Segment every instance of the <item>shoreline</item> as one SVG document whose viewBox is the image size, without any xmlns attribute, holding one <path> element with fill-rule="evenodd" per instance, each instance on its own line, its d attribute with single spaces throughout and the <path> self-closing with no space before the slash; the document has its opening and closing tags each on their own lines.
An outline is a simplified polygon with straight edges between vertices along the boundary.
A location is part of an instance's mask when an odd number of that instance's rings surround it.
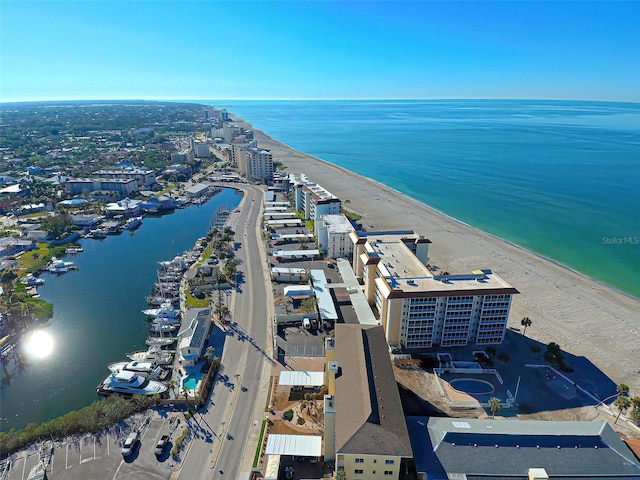
<svg viewBox="0 0 640 480">
<path fill-rule="evenodd" d="M 234 115 L 230 115 L 234 122 L 247 124 L 254 132 L 258 132 L 271 141 L 295 153 L 324 163 L 328 166 L 339 170 L 348 175 L 357 177 L 363 181 L 374 183 L 383 190 L 387 190 L 405 198 L 406 200 L 414 202 L 436 215 L 441 216 L 464 227 L 474 230 L 479 234 L 488 236 L 496 240 L 507 244 L 526 253 L 539 258 L 567 271 L 583 278 L 584 280 L 593 282 L 600 286 L 611 290 L 616 293 L 627 297 L 631 300 L 640 301 L 640 297 L 631 294 L 596 278 L 592 277 L 561 262 L 511 241 L 481 229 L 452 216 L 421 201 L 413 198 L 394 188 L 386 185 L 381 182 L 351 171 L 345 168 L 309 154 L 307 154 L 271 137 L 263 131 L 257 129 L 247 122 Z M 353 212 L 355 213 L 362 214 L 362 212 Z"/>
<path fill-rule="evenodd" d="M 527 336 L 543 343 L 556 342 L 566 351 L 574 355 L 587 357 L 617 383 L 625 382 L 633 389 L 640 389 L 640 360 L 637 356 L 637 346 L 640 342 L 640 325 L 634 320 L 640 316 L 640 299 L 626 292 L 621 291 L 558 262 L 465 223 L 381 183 L 295 149 L 274 139 L 233 114 L 233 120 L 252 129 L 259 145 L 272 151 L 275 159 L 287 167 L 287 171 L 305 173 L 311 181 L 317 182 L 342 200 L 345 209 L 364 215 L 360 221 L 367 230 L 394 229 L 413 229 L 431 239 L 433 243 L 429 252 L 431 263 L 453 272 L 462 272 L 477 268 L 490 268 L 520 291 L 514 298 L 508 326 L 513 330 L 520 330 L 520 319 L 526 316 L 533 320 L 533 325 L 527 331 Z"/>
<path fill-rule="evenodd" d="M 632 300 L 640 301 L 640 298 L 628 292 L 626 292 L 577 270 L 552 258 L 520 245 L 516 243 L 481 229 L 456 218 L 441 211 L 425 203 L 415 199 L 403 193 L 376 180 L 370 179 L 359 174 L 347 170 L 342 167 L 331 164 L 336 167 L 347 172 L 352 175 L 356 175 L 364 180 L 373 182 L 377 184 L 383 189 L 391 190 L 397 194 L 405 197 L 409 200 L 416 202 L 433 213 L 441 216 L 464 227 L 474 230 L 480 234 L 489 236 L 498 241 L 503 242 L 530 255 L 540 258 L 583 278 L 584 280 L 593 282 L 602 287 L 607 288 L 618 294 L 625 296 Z M 319 161 L 330 163 L 323 160 L 318 158 Z M 287 145 L 281 142 L 283 145 Z"/>
</svg>

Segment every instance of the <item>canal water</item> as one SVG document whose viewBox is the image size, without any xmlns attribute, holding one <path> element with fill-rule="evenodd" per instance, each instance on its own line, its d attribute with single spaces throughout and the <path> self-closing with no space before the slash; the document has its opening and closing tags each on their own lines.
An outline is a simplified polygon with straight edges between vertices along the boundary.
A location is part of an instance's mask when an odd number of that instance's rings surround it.
<svg viewBox="0 0 640 480">
<path fill-rule="evenodd" d="M 205 204 L 192 206 L 161 217 L 146 217 L 137 230 L 99 240 L 82 240 L 83 254 L 66 256 L 78 265 L 80 269 L 60 276 L 42 274 L 45 284 L 39 288 L 40 297 L 54 305 L 54 315 L 45 328 L 46 333 L 53 339 L 53 351 L 45 358 L 29 355 L 27 370 L 13 376 L 8 384 L 3 382 L 0 386 L 0 427 L 2 431 L 22 427 L 32 422 L 36 424 L 87 405 L 98 398 L 95 388 L 108 374 L 107 363 L 126 360 L 126 354 L 132 351 L 146 349 L 147 329 L 142 309 L 147 308 L 145 299 L 155 281 L 159 261 L 171 259 L 192 247 L 196 239 L 204 236 L 218 207 L 236 208 L 242 196 L 233 189 L 224 189 Z"/>
</svg>

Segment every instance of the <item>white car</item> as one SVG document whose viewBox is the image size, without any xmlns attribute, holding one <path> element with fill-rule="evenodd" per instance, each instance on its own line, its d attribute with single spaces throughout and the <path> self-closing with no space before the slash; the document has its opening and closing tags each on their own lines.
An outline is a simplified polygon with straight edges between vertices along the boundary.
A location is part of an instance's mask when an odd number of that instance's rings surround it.
<svg viewBox="0 0 640 480">
<path fill-rule="evenodd" d="M 123 456 L 127 456 L 131 454 L 134 450 L 138 441 L 139 437 L 139 432 L 131 432 L 125 441 L 122 447 L 121 451 Z"/>
</svg>

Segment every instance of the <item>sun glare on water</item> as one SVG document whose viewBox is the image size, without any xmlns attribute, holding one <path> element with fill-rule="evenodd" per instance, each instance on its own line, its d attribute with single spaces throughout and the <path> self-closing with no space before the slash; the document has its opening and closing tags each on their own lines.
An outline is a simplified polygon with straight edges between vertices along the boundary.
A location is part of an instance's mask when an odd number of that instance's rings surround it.
<svg viewBox="0 0 640 480">
<path fill-rule="evenodd" d="M 36 330 L 27 336 L 24 345 L 25 350 L 28 355 L 34 358 L 44 358 L 48 356 L 52 353 L 54 346 L 54 340 L 50 334 L 42 330 Z"/>
</svg>

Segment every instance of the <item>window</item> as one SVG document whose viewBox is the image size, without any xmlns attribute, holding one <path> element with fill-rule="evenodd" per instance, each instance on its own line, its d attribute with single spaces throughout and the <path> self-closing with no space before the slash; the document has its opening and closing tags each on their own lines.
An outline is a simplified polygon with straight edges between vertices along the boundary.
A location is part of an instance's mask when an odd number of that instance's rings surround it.
<svg viewBox="0 0 640 480">
<path fill-rule="evenodd" d="M 385 460 L 385 465 L 392 465 L 394 464 L 394 460 L 390 459 L 386 459 L 388 460 Z"/>
<path fill-rule="evenodd" d="M 359 474 L 363 474 L 363 470 L 361 469 L 355 469 L 354 472 L 354 474 L 358 475 Z"/>
<path fill-rule="evenodd" d="M 385 476 L 389 476 L 393 475 L 393 471 L 390 471 L 386 470 L 385 472 L 384 470 L 384 474 Z"/>
<path fill-rule="evenodd" d="M 364 459 L 362 458 L 356 458 L 355 461 L 356 464 L 360 464 L 364 463 Z"/>
<path fill-rule="evenodd" d="M 374 476 L 376 474 L 376 470 L 373 470 L 372 473 Z"/>
</svg>

